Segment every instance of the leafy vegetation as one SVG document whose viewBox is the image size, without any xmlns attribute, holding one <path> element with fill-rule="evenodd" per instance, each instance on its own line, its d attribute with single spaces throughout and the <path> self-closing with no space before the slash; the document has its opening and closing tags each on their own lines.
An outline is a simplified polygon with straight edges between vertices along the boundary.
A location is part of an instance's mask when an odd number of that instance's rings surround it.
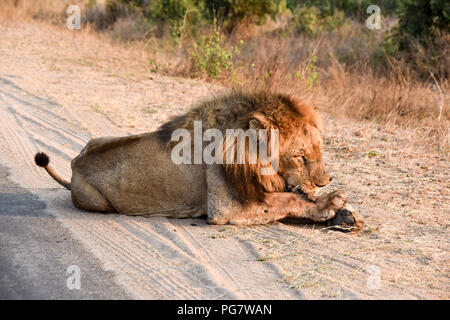
<svg viewBox="0 0 450 320">
<path fill-rule="evenodd" d="M 259 65 L 254 63 L 254 57 L 246 57 L 233 54 L 233 49 L 242 38 L 265 36 L 267 40 L 285 38 L 289 41 L 305 41 L 304 37 L 315 39 L 326 37 L 332 34 L 341 41 L 335 44 L 331 54 L 326 57 L 318 55 L 315 62 L 318 70 L 336 61 L 347 66 L 369 64 L 375 73 L 386 75 L 394 71 L 410 74 L 427 79 L 432 74 L 439 78 L 448 78 L 449 62 L 447 57 L 449 48 L 450 2 L 443 0 L 380 0 L 377 4 L 381 9 L 382 21 L 385 25 L 381 31 L 368 30 L 364 23 L 368 16 L 367 9 L 372 4 L 372 0 L 167 0 L 107 0 L 106 10 L 99 10 L 95 0 L 88 0 L 86 7 L 86 20 L 99 29 L 111 29 L 119 38 L 127 41 L 142 37 L 165 39 L 172 47 L 171 52 L 183 52 L 190 64 L 191 76 L 205 75 L 211 78 L 232 74 L 233 67 L 239 67 L 236 62 L 247 63 L 252 66 L 248 72 L 254 74 Z M 261 71 L 263 82 L 273 79 L 274 65 Z M 264 31 L 252 32 L 258 26 L 263 30 L 273 29 L 270 34 Z M 315 83 L 318 75 L 309 82 Z"/>
<path fill-rule="evenodd" d="M 429 36 L 436 36 L 440 35 L 440 32 L 450 32 L 450 2 L 446 0 L 406 0 L 401 3 L 398 12 L 399 21 L 398 28 L 399 34 L 406 34 L 419 39 L 423 39 Z"/>
<path fill-rule="evenodd" d="M 392 37 L 387 37 L 384 46 L 389 48 L 391 55 L 404 58 L 408 63 L 422 78 L 435 74 L 440 78 L 448 78 L 449 74 L 448 62 L 449 46 L 450 22 L 450 2 L 445 0 L 405 0 L 400 3 L 399 9 L 397 11 L 399 21 L 397 26 L 393 31 Z"/>
<path fill-rule="evenodd" d="M 231 72 L 233 69 L 233 50 L 228 50 L 224 48 L 224 37 L 221 33 L 215 21 L 214 22 L 214 29 L 212 34 L 208 36 L 202 36 L 199 42 L 194 42 L 192 52 L 192 60 L 193 72 L 202 74 L 206 73 L 210 78 L 215 78 L 225 72 Z"/>
</svg>

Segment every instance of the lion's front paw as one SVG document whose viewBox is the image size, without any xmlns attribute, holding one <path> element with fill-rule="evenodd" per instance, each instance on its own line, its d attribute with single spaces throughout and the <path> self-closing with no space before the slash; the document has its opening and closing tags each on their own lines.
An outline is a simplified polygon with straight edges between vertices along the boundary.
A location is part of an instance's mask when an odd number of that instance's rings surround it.
<svg viewBox="0 0 450 320">
<path fill-rule="evenodd" d="M 363 219 L 350 207 L 346 207 L 337 211 L 335 217 L 328 221 L 328 226 L 332 229 L 344 232 L 359 232 L 363 229 L 364 223 Z"/>
<path fill-rule="evenodd" d="M 315 209 L 311 213 L 311 219 L 315 221 L 320 222 L 326 221 L 334 218 L 337 212 L 345 206 L 347 199 L 346 194 L 342 191 L 334 191 L 334 192 L 321 196 L 316 199 L 316 205 Z"/>
</svg>

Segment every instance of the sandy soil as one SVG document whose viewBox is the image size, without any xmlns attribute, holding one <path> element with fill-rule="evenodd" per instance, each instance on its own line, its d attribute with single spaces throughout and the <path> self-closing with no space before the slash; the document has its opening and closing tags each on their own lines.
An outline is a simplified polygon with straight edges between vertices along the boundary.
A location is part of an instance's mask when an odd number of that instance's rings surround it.
<svg viewBox="0 0 450 320">
<path fill-rule="evenodd" d="M 281 299 L 308 299 L 313 298 L 336 299 L 360 298 L 377 299 L 448 299 L 450 294 L 449 259 L 450 168 L 448 155 L 431 154 L 405 147 L 405 142 L 414 131 L 397 132 L 377 129 L 376 124 L 344 121 L 327 117 L 327 130 L 325 134 L 325 159 L 334 180 L 323 192 L 342 187 L 348 191 L 351 205 L 366 218 L 366 228 L 359 236 L 352 236 L 325 230 L 323 225 L 296 225 L 281 223 L 254 227 L 210 226 L 200 219 L 173 220 L 162 218 L 141 218 L 81 212 L 72 206 L 69 193 L 57 187 L 44 171 L 34 166 L 32 157 L 39 149 L 50 154 L 54 168 L 63 176 L 70 177 L 70 161 L 91 137 L 145 132 L 156 128 L 170 115 L 181 113 L 200 98 L 210 97 L 224 89 L 188 79 L 170 78 L 150 73 L 145 56 L 135 49 L 113 44 L 86 32 L 72 31 L 39 23 L 0 23 L 0 161 L 9 168 L 14 182 L 27 189 L 48 205 L 45 211 L 59 221 L 102 263 L 102 267 L 115 275 L 115 281 L 133 298 L 216 299 L 224 298 Z"/>
</svg>

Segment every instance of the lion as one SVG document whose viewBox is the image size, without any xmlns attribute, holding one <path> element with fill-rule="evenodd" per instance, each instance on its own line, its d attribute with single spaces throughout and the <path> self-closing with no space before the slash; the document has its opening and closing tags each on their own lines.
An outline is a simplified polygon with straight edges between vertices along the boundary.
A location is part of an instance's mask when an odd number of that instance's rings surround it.
<svg viewBox="0 0 450 320">
<path fill-rule="evenodd" d="M 42 152 L 35 155 L 36 164 L 46 169 L 52 178 L 70 191 L 73 204 L 82 210 L 108 213 L 113 212 L 135 216 L 163 216 L 175 218 L 190 218 L 206 216 L 209 224 L 255 225 L 268 223 L 288 218 L 300 218 L 320 222 L 340 221 L 339 212 L 345 212 L 346 195 L 340 190 L 315 197 L 317 190 L 328 184 L 331 179 L 322 159 L 322 120 L 316 108 L 294 96 L 280 93 L 231 91 L 233 92 L 196 104 L 186 113 L 170 120 L 154 132 L 123 137 L 105 137 L 92 139 L 71 163 L 72 175 L 70 183 L 57 175 L 49 165 L 49 157 Z M 185 163 L 175 164 L 170 155 L 175 145 L 171 135 L 177 129 L 185 129 L 193 133 L 195 121 L 201 121 L 203 131 L 212 128 L 224 133 L 228 129 L 242 129 L 236 138 L 246 130 L 276 129 L 279 137 L 279 162 L 278 171 L 265 175 L 261 174 L 261 168 L 265 166 L 256 154 L 257 163 L 250 163 L 249 159 L 255 152 L 248 147 L 239 150 L 229 148 L 223 144 L 224 152 L 234 152 L 233 156 L 245 158 L 244 163 L 228 163 L 198 164 Z M 363 221 L 355 212 L 345 221 L 356 229 L 361 229 Z M 266 138 L 268 143 L 274 138 L 270 135 Z"/>
</svg>

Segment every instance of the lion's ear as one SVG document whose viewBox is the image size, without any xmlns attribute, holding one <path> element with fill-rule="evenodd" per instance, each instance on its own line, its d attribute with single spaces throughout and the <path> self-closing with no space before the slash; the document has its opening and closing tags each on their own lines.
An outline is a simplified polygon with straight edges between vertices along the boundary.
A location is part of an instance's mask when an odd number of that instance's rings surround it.
<svg viewBox="0 0 450 320">
<path fill-rule="evenodd" d="M 249 129 L 255 130 L 259 141 L 264 141 L 267 139 L 267 135 L 263 135 L 263 130 L 266 130 L 266 133 L 273 127 L 269 121 L 265 118 L 262 115 L 259 120 L 255 118 L 251 118 L 248 123 Z"/>
<path fill-rule="evenodd" d="M 249 129 L 256 129 L 254 130 L 260 129 L 264 129 L 264 126 L 257 120 L 253 118 L 251 120 L 250 118 L 249 125 Z"/>
<path fill-rule="evenodd" d="M 265 129 L 269 130 L 273 128 L 275 128 L 275 126 L 267 117 L 262 114 L 258 112 L 254 112 L 256 113 L 251 114 L 249 118 L 248 123 L 249 129 L 254 129 L 256 130 L 261 129 Z"/>
</svg>

